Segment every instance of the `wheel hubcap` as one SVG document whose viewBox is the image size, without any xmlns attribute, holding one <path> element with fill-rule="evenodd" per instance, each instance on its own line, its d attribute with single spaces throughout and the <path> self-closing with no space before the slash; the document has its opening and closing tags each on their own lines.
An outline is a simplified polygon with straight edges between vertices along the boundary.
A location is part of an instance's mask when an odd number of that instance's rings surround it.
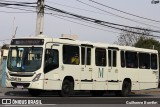
<svg viewBox="0 0 160 107">
<path fill-rule="evenodd" d="M 67 94 L 71 91 L 70 90 L 69 84 L 65 84 L 63 88 L 63 92 L 66 94 Z"/>
</svg>

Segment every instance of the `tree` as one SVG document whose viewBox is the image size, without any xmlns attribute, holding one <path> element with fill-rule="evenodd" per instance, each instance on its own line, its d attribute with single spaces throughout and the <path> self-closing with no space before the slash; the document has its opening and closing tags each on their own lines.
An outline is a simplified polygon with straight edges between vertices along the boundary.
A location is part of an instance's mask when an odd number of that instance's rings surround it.
<svg viewBox="0 0 160 107">
<path fill-rule="evenodd" d="M 122 32 L 119 37 L 118 39 L 119 40 L 114 43 L 116 44 L 126 46 L 134 46 L 135 42 L 136 44 L 137 42 L 141 37 L 146 38 L 147 38 L 149 37 L 145 35 L 151 35 L 151 32 L 147 31 L 147 29 L 145 30 L 141 30 L 129 28 L 126 28 L 124 29 L 128 31 L 122 31 Z M 135 33 L 131 33 L 133 32 L 137 32 Z M 138 33 L 140 34 L 135 34 Z M 130 30 L 131 32 L 129 32 Z"/>
<path fill-rule="evenodd" d="M 136 47 L 149 49 L 153 49 L 158 50 L 159 54 L 160 52 L 160 42 L 152 38 L 146 38 L 140 37 L 140 39 L 133 45 Z"/>
</svg>

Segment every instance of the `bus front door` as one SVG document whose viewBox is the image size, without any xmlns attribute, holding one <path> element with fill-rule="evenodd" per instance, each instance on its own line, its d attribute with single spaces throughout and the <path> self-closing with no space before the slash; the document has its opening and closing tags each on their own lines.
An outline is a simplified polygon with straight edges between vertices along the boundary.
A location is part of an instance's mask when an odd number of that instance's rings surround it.
<svg viewBox="0 0 160 107">
<path fill-rule="evenodd" d="M 61 68 L 59 64 L 59 57 L 62 57 L 60 53 L 59 55 L 60 52 L 61 54 L 60 45 L 55 43 L 56 44 L 51 43 L 47 43 L 46 46 L 45 52 L 44 67 L 44 82 L 43 86 L 44 84 L 44 89 L 47 90 L 54 89 L 58 89 L 56 90 L 60 89 L 59 81 L 55 81 L 57 82 L 53 81 L 56 80 L 61 79 L 57 76 L 59 75 L 59 71 L 61 71 Z"/>
</svg>

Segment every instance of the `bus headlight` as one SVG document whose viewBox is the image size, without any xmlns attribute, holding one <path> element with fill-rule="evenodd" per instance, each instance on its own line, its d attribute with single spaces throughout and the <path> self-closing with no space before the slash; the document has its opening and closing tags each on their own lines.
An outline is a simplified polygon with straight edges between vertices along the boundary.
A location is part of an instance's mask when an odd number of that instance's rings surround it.
<svg viewBox="0 0 160 107">
<path fill-rule="evenodd" d="M 33 82 L 38 81 L 41 75 L 41 73 L 37 74 L 33 80 L 32 79 Z"/>
<path fill-rule="evenodd" d="M 9 77 L 7 72 L 6 75 L 6 79 L 9 80 Z"/>
</svg>

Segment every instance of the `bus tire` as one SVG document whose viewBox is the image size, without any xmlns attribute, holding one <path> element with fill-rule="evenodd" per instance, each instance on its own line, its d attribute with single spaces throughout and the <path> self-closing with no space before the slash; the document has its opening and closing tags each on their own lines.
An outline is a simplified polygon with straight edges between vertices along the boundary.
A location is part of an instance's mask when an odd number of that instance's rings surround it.
<svg viewBox="0 0 160 107">
<path fill-rule="evenodd" d="M 36 89 L 28 89 L 28 91 L 31 96 L 38 97 L 41 93 L 43 91 Z"/>
<path fill-rule="evenodd" d="M 124 81 L 123 83 L 122 90 L 115 91 L 115 95 L 119 97 L 127 97 L 131 91 L 131 83 L 127 81 Z"/>
<path fill-rule="evenodd" d="M 105 91 L 101 90 L 91 90 L 90 93 L 91 95 L 96 97 L 100 97 L 104 95 Z"/>
<path fill-rule="evenodd" d="M 59 95 L 62 97 L 68 97 L 72 95 L 74 90 L 74 85 L 73 81 L 69 81 L 68 79 L 65 79 L 62 84 L 62 88 L 59 92 Z"/>
</svg>

